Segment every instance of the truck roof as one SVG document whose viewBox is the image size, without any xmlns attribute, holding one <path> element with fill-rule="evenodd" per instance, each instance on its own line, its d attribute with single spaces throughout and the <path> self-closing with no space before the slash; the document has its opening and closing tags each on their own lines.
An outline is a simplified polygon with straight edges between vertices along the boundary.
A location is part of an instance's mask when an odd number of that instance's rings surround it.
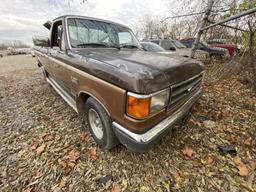
<svg viewBox="0 0 256 192">
<path fill-rule="evenodd" d="M 119 23 L 107 20 L 97 18 L 85 16 L 77 15 L 64 15 L 60 16 L 54 19 L 53 21 L 55 21 L 62 18 L 79 18 L 92 20 L 99 21 L 103 22 L 110 23 L 122 26 L 128 28 L 129 28 L 129 27 Z"/>
</svg>

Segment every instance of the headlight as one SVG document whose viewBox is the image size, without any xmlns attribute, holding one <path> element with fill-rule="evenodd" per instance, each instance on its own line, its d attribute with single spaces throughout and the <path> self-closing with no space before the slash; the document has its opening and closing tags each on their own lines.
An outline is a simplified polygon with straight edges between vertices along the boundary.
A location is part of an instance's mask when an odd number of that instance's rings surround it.
<svg viewBox="0 0 256 192">
<path fill-rule="evenodd" d="M 160 110 L 165 107 L 168 103 L 169 95 L 169 89 L 164 91 L 163 91 L 158 94 L 155 95 L 151 97 L 151 105 L 150 109 L 151 114 L 154 113 L 158 112 Z"/>
<path fill-rule="evenodd" d="M 161 91 L 154 94 L 148 95 L 141 95 L 130 93 L 128 93 L 127 102 L 127 114 L 132 117 L 139 119 L 142 119 L 154 114 L 158 112 L 162 109 L 168 104 L 169 98 L 169 94 L 170 90 L 168 89 Z"/>
</svg>

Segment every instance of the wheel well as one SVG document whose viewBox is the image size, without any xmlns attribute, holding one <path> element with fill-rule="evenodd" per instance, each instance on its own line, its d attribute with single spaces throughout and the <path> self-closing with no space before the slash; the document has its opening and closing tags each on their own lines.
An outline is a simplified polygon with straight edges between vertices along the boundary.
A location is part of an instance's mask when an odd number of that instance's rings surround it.
<svg viewBox="0 0 256 192">
<path fill-rule="evenodd" d="M 81 98 L 84 103 L 85 103 L 90 96 L 89 94 L 83 92 L 78 96 Z"/>
<path fill-rule="evenodd" d="M 108 110 L 107 109 L 104 105 L 104 104 L 99 101 L 101 100 L 99 100 L 95 97 L 94 96 L 89 94 L 85 92 L 81 92 L 78 96 L 76 102 L 77 100 L 76 104 L 77 102 L 77 107 L 79 114 L 85 114 L 85 104 L 88 98 L 92 97 L 93 98 L 97 101 L 98 101 L 101 106 L 105 109 L 108 115 L 110 115 Z"/>
<path fill-rule="evenodd" d="M 85 104 L 87 100 L 90 96 L 89 94 L 83 92 L 79 94 L 77 98 L 76 105 L 77 103 L 77 107 L 79 114 L 85 115 L 83 114 L 85 114 Z"/>
</svg>

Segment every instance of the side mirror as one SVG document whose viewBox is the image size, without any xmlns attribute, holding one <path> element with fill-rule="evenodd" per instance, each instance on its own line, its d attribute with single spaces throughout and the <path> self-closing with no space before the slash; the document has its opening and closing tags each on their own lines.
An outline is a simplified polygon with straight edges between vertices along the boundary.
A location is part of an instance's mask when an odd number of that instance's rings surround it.
<svg viewBox="0 0 256 192">
<path fill-rule="evenodd" d="M 34 37 L 33 38 L 33 42 L 34 46 L 45 47 L 50 47 L 50 41 L 48 37 L 40 36 L 36 36 Z"/>
<path fill-rule="evenodd" d="M 176 48 L 174 47 L 170 47 L 169 50 L 174 51 L 176 51 Z"/>
</svg>

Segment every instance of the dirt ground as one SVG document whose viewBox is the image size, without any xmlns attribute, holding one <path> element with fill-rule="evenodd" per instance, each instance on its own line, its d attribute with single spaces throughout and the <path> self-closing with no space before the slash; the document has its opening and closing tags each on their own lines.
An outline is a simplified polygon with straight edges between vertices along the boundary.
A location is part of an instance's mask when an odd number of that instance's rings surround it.
<svg viewBox="0 0 256 192">
<path fill-rule="evenodd" d="M 25 191 L 29 192 L 36 191 L 68 191 L 72 192 L 85 191 L 190 191 L 230 191 L 234 192 L 243 191 L 256 191 L 256 179 L 255 175 L 256 161 L 256 99 L 247 83 L 241 77 L 236 77 L 225 80 L 210 86 L 204 86 L 204 94 L 202 98 L 196 105 L 187 120 L 176 126 L 174 130 L 164 138 L 151 150 L 147 153 L 141 154 L 132 153 L 120 145 L 111 151 L 104 151 L 98 148 L 87 131 L 86 124 L 45 81 L 40 71 L 37 67 L 35 58 L 28 56 L 11 56 L 0 58 L 0 178 L 0 191 L 8 192 L 15 191 Z M 233 154 L 222 154 L 217 148 L 221 145 L 234 147 Z"/>
</svg>

